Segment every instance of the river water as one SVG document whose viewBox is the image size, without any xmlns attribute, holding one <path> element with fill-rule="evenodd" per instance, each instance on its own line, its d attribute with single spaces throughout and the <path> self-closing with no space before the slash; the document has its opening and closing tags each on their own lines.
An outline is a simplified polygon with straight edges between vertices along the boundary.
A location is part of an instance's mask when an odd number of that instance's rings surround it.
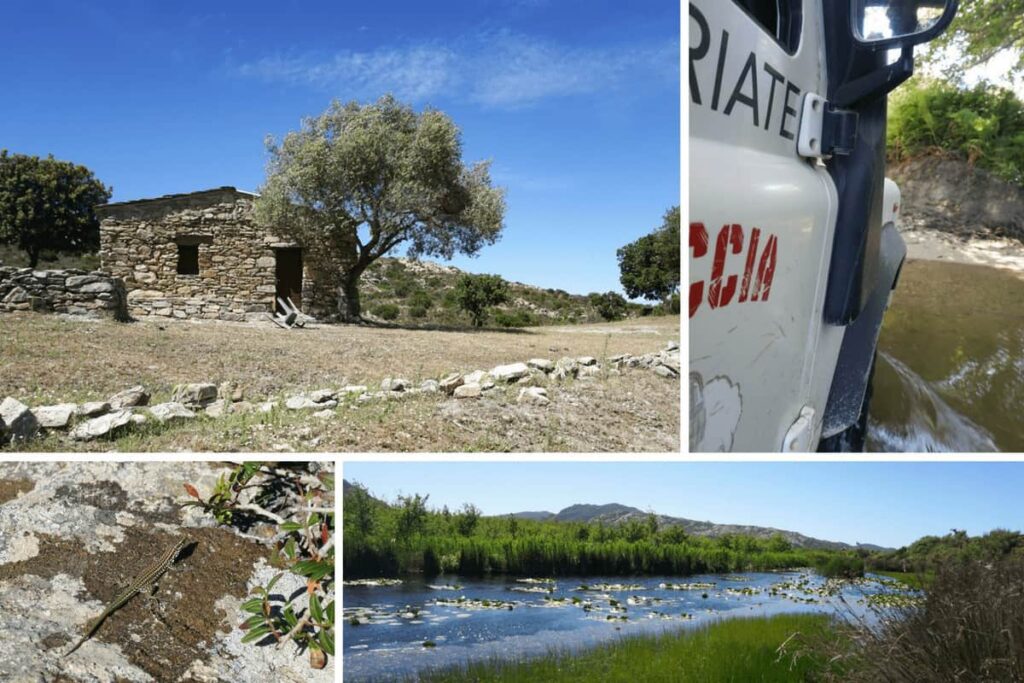
<svg viewBox="0 0 1024 683">
<path fill-rule="evenodd" d="M 891 581 L 872 576 L 858 583 L 827 581 L 809 571 L 790 572 L 634 578 L 595 577 L 536 580 L 503 577 L 474 580 L 445 575 L 432 580 L 409 579 L 394 585 L 353 585 L 347 582 L 343 588 L 343 662 L 346 681 L 381 681 L 414 676 L 418 671 L 496 657 L 517 659 L 545 654 L 554 649 L 575 649 L 633 634 L 694 627 L 719 619 L 790 612 L 836 612 L 840 595 L 856 610 L 867 612 L 869 595 L 904 592 Z"/>
<path fill-rule="evenodd" d="M 1011 272 L 990 267 L 931 261 L 907 261 L 884 322 L 880 339 L 869 425 L 868 451 L 985 452 L 1024 451 L 1024 279 Z"/>
</svg>

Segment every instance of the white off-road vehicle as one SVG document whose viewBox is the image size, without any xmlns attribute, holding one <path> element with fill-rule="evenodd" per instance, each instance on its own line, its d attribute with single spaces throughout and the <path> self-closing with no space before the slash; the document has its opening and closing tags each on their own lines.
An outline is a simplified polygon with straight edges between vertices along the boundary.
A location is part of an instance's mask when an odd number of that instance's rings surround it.
<svg viewBox="0 0 1024 683">
<path fill-rule="evenodd" d="M 955 15 L 957 0 L 691 0 L 689 6 L 689 189 L 690 447 L 692 451 L 770 451 L 863 450 L 877 339 L 882 319 L 907 249 L 895 226 L 901 200 L 896 184 L 885 178 L 886 95 L 914 72 L 913 46 L 931 40 L 945 29 Z"/>
</svg>

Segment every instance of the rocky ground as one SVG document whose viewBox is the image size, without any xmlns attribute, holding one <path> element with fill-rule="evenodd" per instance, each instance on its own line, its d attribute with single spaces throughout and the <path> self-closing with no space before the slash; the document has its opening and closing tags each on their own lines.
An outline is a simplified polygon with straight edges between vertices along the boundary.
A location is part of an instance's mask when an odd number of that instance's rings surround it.
<svg viewBox="0 0 1024 683">
<path fill-rule="evenodd" d="M 0 647 L 0 681 L 58 681 L 79 682 L 132 681 L 334 681 L 333 657 L 322 670 L 310 668 L 308 653 L 289 646 L 278 649 L 271 642 L 241 643 L 244 632 L 237 627 L 249 616 L 240 609 L 255 585 L 263 585 L 279 571 L 268 564 L 271 525 L 255 523 L 244 531 L 218 524 L 198 507 L 184 507 L 186 482 L 207 493 L 229 468 L 215 463 L 179 462 L 115 463 L 0 463 Z M 71 655 L 64 654 L 125 583 L 182 535 L 190 541 L 160 584 L 154 598 L 136 597 L 102 623 L 96 633 Z M 275 592 L 305 594 L 305 580 L 287 571 L 275 586 Z"/>
<path fill-rule="evenodd" d="M 55 316 L 15 314 L 4 317 L 13 335 L 10 369 L 0 380 L 0 429 L 10 448 L 50 451 L 105 450 L 138 451 L 677 451 L 679 447 L 679 383 L 678 318 L 509 332 L 448 332 L 331 326 L 288 331 L 266 326 L 223 323 L 81 322 Z M 99 344 L 118 351 L 104 359 L 95 355 Z"/>
</svg>

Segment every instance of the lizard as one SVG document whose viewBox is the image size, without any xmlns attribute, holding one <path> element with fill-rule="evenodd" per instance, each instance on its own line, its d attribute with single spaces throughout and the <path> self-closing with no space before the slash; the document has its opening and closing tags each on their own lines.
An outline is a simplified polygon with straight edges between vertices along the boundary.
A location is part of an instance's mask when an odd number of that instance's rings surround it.
<svg viewBox="0 0 1024 683">
<path fill-rule="evenodd" d="M 157 582 L 170 567 L 181 551 L 188 542 L 187 538 L 182 537 L 153 564 L 144 571 L 134 580 L 117 596 L 91 624 L 86 632 L 81 638 L 64 656 L 69 656 L 97 631 L 99 627 L 107 617 L 124 605 L 133 597 L 144 589 L 150 587 L 155 588 Z"/>
</svg>

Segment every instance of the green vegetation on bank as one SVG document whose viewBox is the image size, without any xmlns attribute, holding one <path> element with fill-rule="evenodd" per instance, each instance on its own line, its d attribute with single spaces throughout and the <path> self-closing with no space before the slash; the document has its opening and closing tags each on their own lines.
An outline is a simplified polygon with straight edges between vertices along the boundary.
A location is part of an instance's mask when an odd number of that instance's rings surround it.
<svg viewBox="0 0 1024 683">
<path fill-rule="evenodd" d="M 826 663 L 810 652 L 795 658 L 778 655 L 778 647 L 796 634 L 801 638 L 821 634 L 828 630 L 830 618 L 824 615 L 780 615 L 767 618 L 740 618 L 713 623 L 703 628 L 650 636 L 633 636 L 585 650 L 581 653 L 557 652 L 544 657 L 522 662 L 500 660 L 419 674 L 415 680 L 425 683 L 445 683 L 459 681 L 475 681 L 479 683 L 530 683 L 537 681 L 556 683 L 592 683 L 596 681 L 611 683 L 701 681 L 748 683 L 779 683 L 806 680 L 809 675 L 824 669 Z"/>
<path fill-rule="evenodd" d="M 457 512 L 428 510 L 425 495 L 400 496 L 393 507 L 373 498 L 357 483 L 346 490 L 344 513 L 345 534 L 344 569 L 346 577 L 397 576 L 408 573 L 456 573 L 466 576 L 505 574 L 541 576 L 661 574 L 683 576 L 692 574 L 774 570 L 813 566 L 828 576 L 853 576 L 863 574 L 863 561 L 853 553 L 793 547 L 780 533 L 768 539 L 739 535 L 712 537 L 689 535 L 680 525 L 661 525 L 653 514 L 616 524 L 542 521 L 509 517 L 484 517 L 469 503 Z"/>
<path fill-rule="evenodd" d="M 913 78 L 901 87 L 890 97 L 887 136 L 889 161 L 898 162 L 937 151 L 954 154 L 979 167 L 987 169 L 1005 181 L 1024 186 L 1024 104 L 1012 91 L 983 83 L 968 89 L 960 88 L 945 81 Z"/>
<path fill-rule="evenodd" d="M 459 280 L 467 275 L 455 269 L 426 262 L 413 262 L 399 259 L 383 258 L 369 266 L 363 276 L 361 295 L 366 309 L 376 317 L 405 324 L 429 326 L 466 327 L 474 324 L 473 316 L 460 305 Z M 547 289 L 501 280 L 507 291 L 507 299 L 502 303 L 490 307 L 488 325 L 502 328 L 599 322 L 652 315 L 664 315 L 672 310 L 660 305 L 644 305 L 627 301 L 615 293 L 581 295 L 554 288 Z"/>
<path fill-rule="evenodd" d="M 953 529 L 945 536 L 925 536 L 908 546 L 892 551 L 873 553 L 866 558 L 867 566 L 873 571 L 928 575 L 933 574 L 939 569 L 955 563 L 974 561 L 988 563 L 1014 558 L 1024 559 L 1024 535 L 1018 532 L 999 529 L 994 530 L 983 536 L 969 537 L 965 531 Z"/>
</svg>

